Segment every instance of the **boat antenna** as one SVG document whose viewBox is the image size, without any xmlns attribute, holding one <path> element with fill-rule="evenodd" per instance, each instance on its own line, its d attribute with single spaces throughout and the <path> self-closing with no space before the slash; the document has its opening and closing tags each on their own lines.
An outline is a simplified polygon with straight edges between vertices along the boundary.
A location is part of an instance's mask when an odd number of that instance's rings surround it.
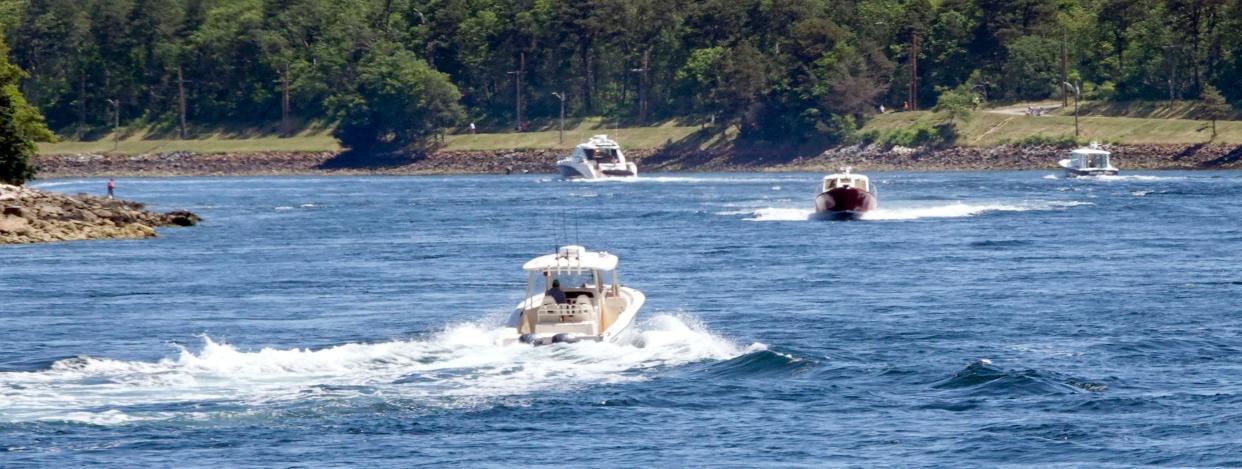
<svg viewBox="0 0 1242 469">
<path fill-rule="evenodd" d="M 561 221 L 558 225 L 559 226 L 558 237 L 558 241 L 560 245 L 564 245 L 568 244 L 564 226 L 566 219 L 565 213 L 561 211 L 560 215 Z"/>
</svg>

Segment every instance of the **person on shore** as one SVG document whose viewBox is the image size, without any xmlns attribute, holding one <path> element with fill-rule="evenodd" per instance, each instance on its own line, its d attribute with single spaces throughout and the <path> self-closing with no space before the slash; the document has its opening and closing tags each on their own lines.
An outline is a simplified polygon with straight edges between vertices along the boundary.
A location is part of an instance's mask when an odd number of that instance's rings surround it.
<svg viewBox="0 0 1242 469">
<path fill-rule="evenodd" d="M 909 102 L 907 101 L 903 101 L 903 103 L 902 108 L 903 112 L 908 112 L 910 109 Z"/>
<path fill-rule="evenodd" d="M 108 198 L 113 200 L 114 196 L 115 182 L 113 178 L 109 178 L 107 185 L 107 190 Z"/>
<path fill-rule="evenodd" d="M 565 294 L 561 289 L 559 279 L 554 279 L 551 287 L 545 293 L 545 297 L 553 298 L 557 304 L 566 304 L 567 300 Z"/>
<path fill-rule="evenodd" d="M 474 122 L 470 122 L 469 126 L 469 130 L 472 135 L 476 134 L 476 126 Z"/>
<path fill-rule="evenodd" d="M 884 114 L 886 110 L 884 105 L 882 104 L 880 104 L 878 108 L 880 114 Z"/>
</svg>

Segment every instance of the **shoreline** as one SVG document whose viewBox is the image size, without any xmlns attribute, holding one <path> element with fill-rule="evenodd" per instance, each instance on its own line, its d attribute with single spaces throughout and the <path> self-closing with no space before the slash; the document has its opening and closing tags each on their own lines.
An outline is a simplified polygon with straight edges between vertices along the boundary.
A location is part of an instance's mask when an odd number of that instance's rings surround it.
<svg viewBox="0 0 1242 469">
<path fill-rule="evenodd" d="M 389 156 L 375 157 L 362 162 L 343 161 L 337 152 L 276 152 L 199 154 L 184 152 L 138 154 L 57 154 L 39 155 L 34 158 L 40 179 L 87 177 L 138 177 L 392 175 L 534 174 L 553 174 L 555 161 L 563 156 L 563 152 L 552 150 L 513 150 L 509 151 L 442 151 L 419 158 Z M 1065 156 L 1070 148 L 1049 146 L 952 147 L 939 149 L 901 148 L 882 149 L 875 146 L 854 145 L 834 148 L 808 156 L 799 156 L 799 150 L 773 147 L 737 149 L 723 151 L 699 150 L 638 149 L 627 151 L 627 157 L 638 164 L 642 173 L 681 172 L 831 172 L 850 165 L 863 171 L 966 171 L 1055 170 L 1057 161 Z M 1187 170 L 1242 169 L 1242 145 L 1106 145 L 1122 170 L 1145 169 Z"/>
<path fill-rule="evenodd" d="M 186 227 L 196 225 L 202 219 L 195 214 L 182 210 L 160 213 L 148 211 L 142 203 L 85 194 L 72 195 L 32 188 L 0 184 L 0 245 L 107 239 L 141 239 L 158 237 L 156 227 Z"/>
</svg>

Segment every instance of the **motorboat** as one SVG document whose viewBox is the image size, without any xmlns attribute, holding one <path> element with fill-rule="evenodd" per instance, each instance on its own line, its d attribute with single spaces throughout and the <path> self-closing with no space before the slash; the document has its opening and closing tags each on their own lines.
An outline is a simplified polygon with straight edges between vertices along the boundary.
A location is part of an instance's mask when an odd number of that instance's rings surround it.
<svg viewBox="0 0 1242 469">
<path fill-rule="evenodd" d="M 848 220 L 861 218 L 864 213 L 875 209 L 878 205 L 878 200 L 876 192 L 868 177 L 864 175 L 851 173 L 851 168 L 845 167 L 841 172 L 825 176 L 822 181 L 822 189 L 815 199 L 816 212 L 814 218 L 833 220 Z"/>
<path fill-rule="evenodd" d="M 1067 178 L 1087 177 L 1119 174 L 1119 170 L 1110 164 L 1110 152 L 1103 150 L 1097 142 L 1092 142 L 1088 147 L 1080 148 L 1071 151 L 1070 158 L 1060 160 L 1059 165 L 1063 170 Z"/>
<path fill-rule="evenodd" d="M 605 135 L 595 135 L 586 142 L 577 145 L 571 155 L 557 162 L 557 168 L 562 177 L 566 179 L 603 179 L 611 177 L 638 177 L 638 169 L 635 163 L 627 161 L 619 145 Z"/>
<path fill-rule="evenodd" d="M 537 257 L 527 262 L 522 268 L 529 275 L 525 298 L 511 314 L 506 328 L 498 339 L 500 345 L 522 344 L 544 345 L 585 341 L 608 342 L 620 342 L 625 337 L 645 301 L 645 295 L 639 291 L 618 283 L 617 270 L 619 260 L 616 255 L 600 251 L 587 251 L 583 246 L 572 245 L 560 247 L 555 253 Z"/>
</svg>

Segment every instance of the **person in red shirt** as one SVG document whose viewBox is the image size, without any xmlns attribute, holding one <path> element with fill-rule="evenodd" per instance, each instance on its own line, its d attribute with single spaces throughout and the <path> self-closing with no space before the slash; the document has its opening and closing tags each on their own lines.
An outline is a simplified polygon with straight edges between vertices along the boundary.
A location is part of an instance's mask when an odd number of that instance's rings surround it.
<svg viewBox="0 0 1242 469">
<path fill-rule="evenodd" d="M 114 195 L 115 183 L 113 178 L 109 178 L 107 185 L 108 198 L 111 199 L 115 196 Z"/>
</svg>

